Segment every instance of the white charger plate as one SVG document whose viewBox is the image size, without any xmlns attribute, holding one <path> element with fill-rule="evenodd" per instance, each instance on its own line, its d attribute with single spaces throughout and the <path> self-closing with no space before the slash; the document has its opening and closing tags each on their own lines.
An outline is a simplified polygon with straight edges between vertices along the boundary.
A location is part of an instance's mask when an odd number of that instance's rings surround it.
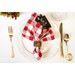
<svg viewBox="0 0 75 75">
<path fill-rule="evenodd" d="M 55 38 L 55 40 L 51 40 L 46 42 L 42 42 L 42 47 L 41 47 L 43 50 L 43 56 L 41 60 L 39 61 L 43 60 L 44 60 L 44 61 L 49 59 L 49 60 L 57 54 L 59 46 L 60 46 L 60 36 L 59 29 L 56 25 L 50 18 L 49 16 L 51 15 L 48 13 L 42 13 L 43 15 L 47 15 L 46 16 L 50 22 L 52 27 L 52 30 L 54 34 Z M 31 16 L 32 13 L 26 13 L 26 17 L 25 15 L 26 20 L 24 21 L 24 25 L 23 23 L 20 25 L 19 26 L 17 29 L 19 29 L 15 31 L 19 32 L 15 35 L 16 37 L 15 42 L 18 42 L 16 43 L 18 48 L 20 52 L 24 57 L 29 59 L 30 60 L 36 60 L 33 55 L 32 52 L 34 48 L 33 43 L 33 42 L 23 37 L 22 34 L 23 28 L 24 28 L 26 23 Z"/>
</svg>

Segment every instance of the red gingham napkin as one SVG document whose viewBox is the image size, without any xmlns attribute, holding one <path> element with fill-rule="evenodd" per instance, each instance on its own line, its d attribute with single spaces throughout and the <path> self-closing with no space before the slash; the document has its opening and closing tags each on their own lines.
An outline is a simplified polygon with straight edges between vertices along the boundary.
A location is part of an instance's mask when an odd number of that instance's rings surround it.
<svg viewBox="0 0 75 75">
<path fill-rule="evenodd" d="M 31 15 L 31 17 L 26 24 L 23 30 L 22 36 L 32 41 L 41 41 L 42 42 L 43 41 L 54 40 L 55 38 L 51 29 L 51 28 L 46 29 L 45 33 L 44 30 L 41 24 L 40 23 L 39 21 L 38 24 L 35 20 L 35 19 L 37 15 L 38 14 L 34 13 Z M 33 53 L 37 60 L 38 58 L 38 60 L 42 57 L 41 48 L 39 47 L 35 47 L 35 48 L 33 52 Z"/>
</svg>

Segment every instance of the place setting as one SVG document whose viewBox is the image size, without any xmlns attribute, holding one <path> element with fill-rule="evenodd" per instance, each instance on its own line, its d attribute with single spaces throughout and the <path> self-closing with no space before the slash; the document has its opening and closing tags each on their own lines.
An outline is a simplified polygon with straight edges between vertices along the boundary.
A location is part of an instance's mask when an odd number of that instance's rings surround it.
<svg viewBox="0 0 75 75">
<path fill-rule="evenodd" d="M 55 13 L 48 14 L 50 13 L 43 13 L 39 12 L 39 13 L 34 12 L 32 13 L 27 14 L 28 16 L 25 15 L 26 17 L 25 21 L 20 25 L 19 24 L 16 28 L 16 30 L 13 29 L 12 26 L 8 26 L 8 34 L 10 38 L 9 40 L 11 45 L 11 49 L 9 50 L 11 50 L 10 54 L 10 58 L 14 59 L 16 57 L 16 53 L 14 53 L 14 49 L 13 48 L 15 42 L 15 45 L 22 56 L 27 59 L 31 61 L 35 61 L 37 62 L 41 61 L 42 62 L 50 60 L 59 54 L 59 58 L 61 58 L 61 60 L 66 59 L 64 60 L 71 61 L 72 61 L 73 57 L 72 53 L 69 53 L 68 50 L 68 43 L 70 39 L 70 37 L 69 33 L 64 32 L 66 33 L 64 34 L 63 24 L 65 24 L 61 21 L 64 19 L 65 19 L 67 14 L 65 13 L 61 13 L 61 15 L 64 15 L 62 16 L 64 17 L 60 16 L 60 12 L 58 16 L 57 14 L 59 13 L 55 14 L 57 13 L 53 14 Z M 60 19 L 61 23 L 60 21 L 59 27 L 53 20 L 57 21 L 57 23 Z M 64 51 L 63 46 L 64 48 L 64 42 L 66 46 L 66 50 Z M 12 41 L 14 42 L 12 45 Z M 15 32 L 13 31 L 17 31 Z M 13 41 L 12 39 L 13 37 Z M 65 52 L 66 51 L 66 54 Z"/>
</svg>

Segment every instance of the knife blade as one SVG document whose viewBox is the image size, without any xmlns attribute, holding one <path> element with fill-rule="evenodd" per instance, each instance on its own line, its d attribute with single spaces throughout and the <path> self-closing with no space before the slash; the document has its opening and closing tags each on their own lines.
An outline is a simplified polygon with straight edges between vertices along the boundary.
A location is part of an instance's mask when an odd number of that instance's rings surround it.
<svg viewBox="0 0 75 75">
<path fill-rule="evenodd" d="M 63 58 L 64 58 L 63 47 L 63 23 L 60 23 L 60 29 L 59 27 L 60 32 L 60 36 L 61 40 L 60 45 L 60 57 Z"/>
</svg>

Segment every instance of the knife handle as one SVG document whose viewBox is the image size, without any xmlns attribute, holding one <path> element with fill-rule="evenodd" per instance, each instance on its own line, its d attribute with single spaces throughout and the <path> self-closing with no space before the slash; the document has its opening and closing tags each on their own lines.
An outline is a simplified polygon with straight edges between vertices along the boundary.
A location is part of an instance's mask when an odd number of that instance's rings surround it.
<svg viewBox="0 0 75 75">
<path fill-rule="evenodd" d="M 63 47 L 62 42 L 61 45 L 61 58 L 64 58 Z"/>
</svg>

